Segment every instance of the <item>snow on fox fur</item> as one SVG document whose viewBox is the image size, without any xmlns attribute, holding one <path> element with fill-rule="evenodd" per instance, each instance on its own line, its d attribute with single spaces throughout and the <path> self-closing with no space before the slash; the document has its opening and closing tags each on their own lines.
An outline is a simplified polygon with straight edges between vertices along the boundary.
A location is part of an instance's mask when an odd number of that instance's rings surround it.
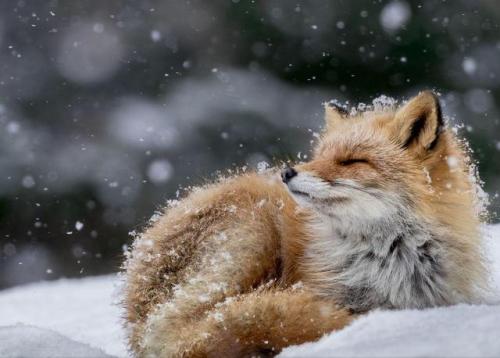
<svg viewBox="0 0 500 358">
<path fill-rule="evenodd" d="M 485 272 L 480 251 L 478 192 L 464 144 L 444 122 L 438 98 L 432 92 L 423 92 L 402 106 L 375 106 L 364 111 L 348 113 L 336 105 L 325 105 L 326 127 L 315 148 L 312 160 L 283 170 L 280 177 L 277 169 L 262 173 L 247 173 L 192 190 L 187 197 L 164 211 L 134 242 L 125 264 L 126 282 L 124 302 L 127 312 L 130 347 L 138 357 L 273 355 L 287 346 L 317 339 L 326 333 L 346 326 L 358 315 L 374 308 L 419 308 L 475 301 L 485 285 Z"/>
</svg>

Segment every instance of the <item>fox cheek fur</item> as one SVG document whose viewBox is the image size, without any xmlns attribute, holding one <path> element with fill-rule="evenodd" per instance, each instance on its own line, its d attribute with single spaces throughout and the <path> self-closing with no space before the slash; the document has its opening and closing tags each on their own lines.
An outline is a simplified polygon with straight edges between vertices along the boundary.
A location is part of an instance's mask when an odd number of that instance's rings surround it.
<svg viewBox="0 0 500 358">
<path fill-rule="evenodd" d="M 436 197 L 444 201 L 455 200 L 457 193 L 470 201 L 471 188 L 463 185 L 467 180 L 463 171 L 449 167 L 449 160 L 467 161 L 445 129 L 438 98 L 431 93 L 424 92 L 397 111 L 391 119 L 382 115 L 365 118 L 349 118 L 346 114 L 327 108 L 328 129 L 324 134 L 312 161 L 293 168 L 295 175 L 285 182 L 299 206 L 311 212 L 313 218 L 308 224 L 309 232 L 317 238 L 309 242 L 304 255 L 305 280 L 322 295 L 338 298 L 346 306 L 355 311 L 363 311 L 376 307 L 419 308 L 475 299 L 469 290 L 471 286 L 481 287 L 481 254 L 467 244 L 468 254 L 479 258 L 472 271 L 478 280 L 456 290 L 456 275 L 461 269 L 459 261 L 467 259 L 457 254 L 457 248 L 470 238 L 458 236 L 453 227 L 447 227 L 446 222 L 440 221 L 439 205 L 432 207 Z M 466 207 L 464 212 L 454 211 L 454 215 L 469 217 Z M 447 187 L 454 187 L 454 193 L 442 188 L 444 182 Z M 448 212 L 454 210 L 451 206 L 446 208 Z M 475 232 L 472 240 L 478 240 Z"/>
</svg>

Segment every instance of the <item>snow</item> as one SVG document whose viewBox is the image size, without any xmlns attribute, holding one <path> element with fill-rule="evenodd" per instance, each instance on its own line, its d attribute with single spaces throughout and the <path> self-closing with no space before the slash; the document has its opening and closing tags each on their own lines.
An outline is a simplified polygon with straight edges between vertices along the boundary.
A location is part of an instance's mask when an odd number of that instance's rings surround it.
<svg viewBox="0 0 500 358">
<path fill-rule="evenodd" d="M 151 38 L 153 42 L 157 42 L 161 40 L 161 33 L 157 30 L 152 30 L 150 34 Z"/>
<path fill-rule="evenodd" d="M 393 1 L 385 5 L 380 14 L 380 20 L 381 24 L 386 31 L 389 32 L 397 31 L 406 24 L 409 20 L 411 16 L 411 11 L 410 7 L 406 2 L 398 1 Z"/>
<path fill-rule="evenodd" d="M 266 161 L 261 161 L 257 163 L 257 169 L 259 173 L 261 173 L 267 170 L 270 166 Z"/>
<path fill-rule="evenodd" d="M 376 311 L 356 321 L 345 329 L 325 337 L 316 342 L 286 349 L 280 356 L 284 357 L 302 357 L 306 356 L 325 357 L 444 357 L 452 356 L 469 357 L 491 357 L 500 355 L 500 340 L 498 339 L 500 310 L 500 306 L 484 306 L 458 305 L 453 307 L 432 309 L 421 311 L 414 310 L 400 311 Z"/>
<path fill-rule="evenodd" d="M 79 84 L 84 84 L 97 83 L 105 80 L 111 77 L 119 68 L 122 60 L 125 55 L 125 48 L 119 33 L 111 26 L 107 26 L 106 31 L 103 24 L 96 24 L 89 22 L 75 23 L 65 30 L 63 37 L 59 45 L 56 64 L 60 73 L 67 79 Z"/>
<path fill-rule="evenodd" d="M 0 356 L 5 357 L 30 357 L 35 355 L 42 357 L 104 357 L 112 357 L 104 353 L 101 349 L 97 349 L 85 344 L 77 342 L 53 331 L 36 327 L 19 324 L 14 326 L 0 327 Z"/>
<path fill-rule="evenodd" d="M 36 183 L 33 177 L 29 175 L 25 176 L 24 176 L 22 180 L 22 186 L 27 189 L 32 188 L 34 187 Z"/>
<path fill-rule="evenodd" d="M 28 356 L 32 357 L 51 356 L 98 356 L 95 352 L 101 350 L 109 355 L 123 357 L 127 356 L 124 331 L 121 326 L 121 311 L 118 303 L 117 286 L 118 280 L 114 274 L 110 276 L 94 277 L 78 279 L 66 279 L 50 282 L 43 282 L 17 287 L 0 292 L 0 357 L 6 357 Z M 86 349 L 89 354 L 77 354 L 80 349 Z M 33 337 L 40 337 L 37 344 Z M 16 344 L 12 337 L 19 338 Z M 62 351 L 64 347 L 68 347 L 68 351 Z M 31 353 L 25 350 L 31 347 Z M 49 351 L 52 346 L 57 349 Z M 28 342 L 26 337 L 32 337 Z"/>
<path fill-rule="evenodd" d="M 0 357 L 75 357 L 79 356 L 106 357 L 127 357 L 124 328 L 122 327 L 118 285 L 120 279 L 115 275 L 42 282 L 0 291 Z M 281 357 L 323 356 L 336 357 L 346 356 L 359 357 L 395 356 L 399 357 L 434 356 L 459 357 L 500 356 L 500 341 L 497 336 L 500 329 L 500 239 L 500 224 L 488 228 L 485 243 L 485 252 L 491 262 L 491 279 L 492 291 L 487 304 L 475 305 L 460 305 L 423 310 L 375 311 L 358 319 L 345 329 L 325 336 L 319 341 L 285 349 Z"/>
<path fill-rule="evenodd" d="M 75 228 L 77 231 L 81 231 L 83 229 L 84 225 L 82 222 L 78 221 L 77 220 L 75 224 Z"/>
<path fill-rule="evenodd" d="M 468 57 L 465 57 L 462 63 L 462 67 L 465 73 L 469 75 L 473 75 L 476 71 L 477 69 L 477 65 L 476 61 L 472 58 Z"/>
<path fill-rule="evenodd" d="M 478 114 L 484 113 L 491 109 L 494 105 L 494 101 L 493 97 L 489 91 L 490 90 L 486 90 L 478 88 L 474 88 L 466 91 L 464 95 L 464 103 L 468 109 L 475 113 L 480 113 Z"/>
<path fill-rule="evenodd" d="M 172 177 L 173 171 L 173 167 L 169 161 L 165 159 L 157 159 L 150 163 L 147 170 L 147 175 L 152 182 L 156 184 L 161 184 L 166 182 Z"/>
</svg>

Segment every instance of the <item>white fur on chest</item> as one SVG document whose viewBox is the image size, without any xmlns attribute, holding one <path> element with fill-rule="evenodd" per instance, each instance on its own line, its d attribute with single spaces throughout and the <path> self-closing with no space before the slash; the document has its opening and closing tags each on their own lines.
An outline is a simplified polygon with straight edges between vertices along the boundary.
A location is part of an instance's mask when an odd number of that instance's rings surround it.
<svg viewBox="0 0 500 358">
<path fill-rule="evenodd" d="M 313 221 L 309 224 L 312 238 L 305 254 L 304 265 L 311 278 L 309 284 L 318 289 L 320 293 L 335 298 L 348 307 L 361 311 L 377 307 L 407 308 L 412 307 L 420 308 L 451 303 L 450 293 L 446 284 L 446 274 L 440 262 L 441 249 L 438 241 L 430 232 L 426 230 L 407 212 L 399 212 L 386 209 L 383 215 L 365 216 L 366 222 L 355 222 L 334 216 L 318 213 Z"/>
</svg>

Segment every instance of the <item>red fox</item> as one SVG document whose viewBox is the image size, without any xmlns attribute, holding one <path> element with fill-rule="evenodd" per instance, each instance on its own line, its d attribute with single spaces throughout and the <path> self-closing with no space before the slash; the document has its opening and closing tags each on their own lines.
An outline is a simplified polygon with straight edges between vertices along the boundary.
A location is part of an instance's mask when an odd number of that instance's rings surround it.
<svg viewBox="0 0 500 358">
<path fill-rule="evenodd" d="M 485 271 L 481 254 L 477 187 L 470 174 L 471 163 L 463 144 L 444 123 L 438 98 L 431 92 L 423 92 L 402 106 L 391 105 L 349 114 L 339 106 L 325 105 L 326 126 L 315 148 L 312 160 L 283 170 L 270 170 L 265 173 L 246 173 L 192 190 L 183 200 L 171 206 L 135 240 L 125 264 L 125 303 L 130 347 L 140 357 L 182 357 L 274 355 L 287 346 L 317 339 L 326 333 L 344 327 L 360 314 L 374 308 L 420 308 L 474 301 L 485 284 Z"/>
</svg>

